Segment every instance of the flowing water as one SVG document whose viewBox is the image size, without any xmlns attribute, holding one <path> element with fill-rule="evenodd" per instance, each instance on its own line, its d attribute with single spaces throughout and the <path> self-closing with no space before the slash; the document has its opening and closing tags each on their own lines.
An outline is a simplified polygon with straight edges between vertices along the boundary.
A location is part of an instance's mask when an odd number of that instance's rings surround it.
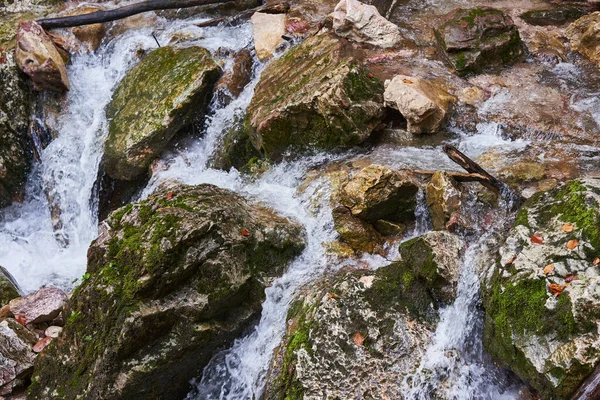
<svg viewBox="0 0 600 400">
<path fill-rule="evenodd" d="M 96 200 L 93 191 L 107 126 L 104 110 L 117 83 L 138 60 L 139 50 L 150 50 L 156 47 L 155 35 L 159 43 L 167 43 L 182 35 L 197 37 L 196 43 L 214 52 L 221 47 L 237 50 L 252 45 L 250 25 L 199 29 L 191 25 L 191 21 L 167 22 L 160 19 L 160 28 L 130 31 L 104 43 L 97 53 L 75 55 L 68 71 L 72 88 L 57 119 L 58 136 L 42 153 L 28 183 L 26 201 L 0 211 L 0 263 L 13 274 L 25 293 L 46 285 L 53 285 L 68 289 L 74 286 L 73 280 L 85 273 L 87 247 L 97 234 Z M 402 147 L 383 145 L 364 153 L 322 154 L 278 164 L 257 178 L 251 179 L 234 170 L 227 172 L 208 168 L 209 161 L 223 134 L 244 111 L 250 100 L 264 66 L 257 61 L 254 78 L 238 99 L 225 106 L 215 103 L 203 129 L 201 138 L 184 141 L 161 156 L 161 165 L 138 197 L 145 198 L 161 185 L 175 181 L 187 184 L 211 183 L 240 193 L 265 203 L 284 215 L 299 221 L 306 227 L 307 246 L 304 252 L 288 266 L 287 272 L 268 287 L 261 317 L 256 327 L 215 356 L 194 384 L 195 390 L 188 395 L 189 399 L 251 399 L 261 397 L 270 358 L 284 332 L 287 309 L 295 290 L 302 284 L 343 266 L 327 254 L 322 243 L 336 239 L 328 201 L 330 189 L 325 177 L 305 183 L 308 171 L 335 161 L 364 159 L 394 168 L 414 168 L 434 170 L 456 168 L 444 155 L 439 146 Z M 464 258 L 456 303 L 441 311 L 441 321 L 417 372 L 399 383 L 409 398 L 420 399 L 432 398 L 437 387 L 445 387 L 449 398 L 515 398 L 516 394 L 503 372 L 493 367 L 482 348 L 481 339 L 482 314 L 478 307 L 480 267 L 489 251 L 488 246 L 496 231 L 502 226 L 480 228 L 478 233 L 468 238 L 471 243 Z M 506 154 L 526 148 L 531 143 L 525 140 L 507 140 L 499 124 L 481 123 L 475 132 L 453 131 L 451 141 L 473 158 L 492 148 L 499 148 Z M 430 229 L 423 193 L 421 193 L 414 236 Z M 360 263 L 374 269 L 387 264 L 388 260 L 379 256 L 365 256 L 360 260 L 345 263 Z M 574 98 L 572 107 L 591 108 L 598 106 L 592 95 Z M 51 220 L 51 204 L 60 209 L 61 230 L 55 233 Z M 579 73 L 575 66 L 558 66 L 569 73 L 563 80 L 568 80 Z M 502 107 L 502 96 L 496 96 L 482 107 Z M 495 221 L 510 220 L 510 212 L 501 210 Z"/>
</svg>

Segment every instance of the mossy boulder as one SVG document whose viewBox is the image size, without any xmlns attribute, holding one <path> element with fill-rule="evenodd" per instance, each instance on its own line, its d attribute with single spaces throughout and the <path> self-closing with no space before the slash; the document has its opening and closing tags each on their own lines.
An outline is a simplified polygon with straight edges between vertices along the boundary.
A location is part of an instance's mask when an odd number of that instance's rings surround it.
<svg viewBox="0 0 600 400">
<path fill-rule="evenodd" d="M 486 68 L 490 67 L 508 65 L 513 63 L 520 58 L 523 53 L 523 47 L 519 33 L 511 18 L 499 10 L 485 7 L 484 8 L 456 9 L 445 16 L 438 27 L 434 31 L 439 51 L 450 66 L 460 75 L 480 72 Z"/>
<path fill-rule="evenodd" d="M 500 249 L 496 263 L 483 289 L 483 297 L 486 314 L 484 328 L 484 345 L 493 357 L 539 391 L 546 399 L 568 399 L 600 362 L 600 335 L 597 327 L 600 320 L 600 280 L 596 258 L 600 253 L 600 179 L 586 179 L 572 181 L 551 191 L 538 193 L 528 200 L 520 210 L 504 244 Z"/>
<path fill-rule="evenodd" d="M 343 206 L 339 206 L 332 210 L 332 217 L 334 222 L 334 226 L 343 241 L 350 246 L 350 248 L 357 252 L 378 253 L 382 251 L 383 240 L 380 233 L 369 223 L 357 217 L 353 216 L 350 210 Z"/>
<path fill-rule="evenodd" d="M 417 367 L 435 329 L 438 317 L 437 308 L 452 301 L 453 297 L 439 294 L 452 293 L 456 284 L 457 274 L 449 280 L 445 271 L 457 271 L 463 242 L 448 232 L 433 232 L 400 245 L 400 253 L 403 260 L 377 270 L 345 270 L 308 285 L 302 289 L 288 310 L 287 331 L 273 358 L 268 375 L 264 400 L 313 398 L 342 399 L 367 398 L 403 398 L 399 381 Z"/>
<path fill-rule="evenodd" d="M 205 113 L 211 97 L 213 87 L 220 75 L 221 70 L 207 50 L 196 46 L 184 48 L 163 47 L 154 51 L 128 73 L 119 84 L 107 109 L 107 117 L 109 121 L 109 134 L 104 147 L 104 169 L 113 179 L 131 181 L 143 175 L 153 159 L 157 157 L 177 132 Z"/>
<path fill-rule="evenodd" d="M 199 376 L 217 348 L 229 345 L 260 313 L 266 283 L 270 278 L 281 274 L 287 264 L 305 245 L 302 227 L 232 192 L 210 185 L 173 187 L 156 193 L 148 199 L 113 212 L 102 226 L 98 239 L 92 243 L 88 253 L 88 266 L 81 285 L 76 289 L 65 310 L 66 325 L 60 338 L 52 342 L 36 360 L 36 370 L 28 398 L 134 399 L 141 398 L 181 399 L 190 391 L 189 380 Z"/>
<path fill-rule="evenodd" d="M 272 62 L 263 72 L 247 110 L 245 125 L 251 140 L 255 147 L 270 159 L 278 161 L 288 152 L 296 151 L 327 150 L 358 145 L 367 139 L 383 119 L 383 83 L 351 57 L 351 49 L 347 41 L 326 33 L 313 36 L 289 51 L 282 57 Z"/>
<path fill-rule="evenodd" d="M 0 85 L 2 89 L 0 93 L 0 207 L 6 206 L 14 201 L 23 198 L 25 185 L 30 167 L 32 155 L 30 142 L 27 135 L 30 115 L 32 107 L 32 94 L 24 75 L 20 71 L 16 65 L 12 52 L 5 51 L 0 48 Z"/>
<path fill-rule="evenodd" d="M 243 118 L 241 110 L 236 110 L 237 114 L 234 116 L 234 120 L 232 125 L 223 136 L 210 161 L 210 165 L 214 168 L 225 170 L 229 170 L 233 167 L 240 171 L 247 172 L 252 162 L 262 158 L 262 154 L 253 146 L 247 131 L 244 126 Z"/>
<path fill-rule="evenodd" d="M 20 296 L 17 285 L 12 276 L 6 269 L 0 266 L 0 308 L 3 306 L 8 304 L 11 300 Z"/>
</svg>

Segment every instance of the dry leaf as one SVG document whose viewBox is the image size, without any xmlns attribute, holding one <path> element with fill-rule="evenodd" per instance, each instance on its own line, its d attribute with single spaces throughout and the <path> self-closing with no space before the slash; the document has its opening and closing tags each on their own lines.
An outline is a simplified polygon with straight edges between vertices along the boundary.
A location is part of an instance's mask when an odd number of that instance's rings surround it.
<svg viewBox="0 0 600 400">
<path fill-rule="evenodd" d="M 354 343 L 358 346 L 362 346 L 364 342 L 365 338 L 360 332 L 356 332 L 353 337 L 353 339 Z"/>
<path fill-rule="evenodd" d="M 600 258 L 596 257 L 593 261 L 593 265 L 598 265 L 600 262 Z"/>
<path fill-rule="evenodd" d="M 512 265 L 517 258 L 519 256 L 517 255 L 513 256 L 505 265 L 506 266 Z"/>
<path fill-rule="evenodd" d="M 572 232 L 574 229 L 574 225 L 571 223 L 567 223 L 562 226 L 562 230 L 565 232 Z"/>
<path fill-rule="evenodd" d="M 567 243 L 567 248 L 570 250 L 574 250 L 579 244 L 578 240 L 569 240 Z"/>
<path fill-rule="evenodd" d="M 466 23 L 462 23 L 461 26 L 463 29 L 466 28 L 467 28 L 468 24 Z"/>
<path fill-rule="evenodd" d="M 530 239 L 532 243 L 541 244 L 545 243 L 544 242 L 544 240 L 542 236 L 538 234 L 533 234 Z"/>
<path fill-rule="evenodd" d="M 339 299 L 339 296 L 334 293 L 328 293 L 328 298 L 331 299 Z"/>
<path fill-rule="evenodd" d="M 565 287 L 565 285 L 555 284 L 549 284 L 548 287 L 549 290 L 555 297 L 560 295 L 563 291 Z"/>
<path fill-rule="evenodd" d="M 171 200 L 174 196 L 175 195 L 171 192 L 168 192 L 166 196 L 168 200 Z"/>
<path fill-rule="evenodd" d="M 250 236 L 250 232 L 246 229 L 241 229 L 240 233 L 245 237 L 246 237 Z"/>
<path fill-rule="evenodd" d="M 25 315 L 20 314 L 16 314 L 18 315 L 15 315 L 15 320 L 20 324 L 23 326 L 25 326 L 27 322 Z"/>
<path fill-rule="evenodd" d="M 545 267 L 544 267 L 543 271 L 545 275 L 548 275 L 553 273 L 555 268 L 554 265 L 555 264 L 550 264 Z"/>
<path fill-rule="evenodd" d="M 408 79 L 404 78 L 402 79 L 403 83 L 411 84 L 414 82 Z"/>
<path fill-rule="evenodd" d="M 37 353 L 39 353 L 49 344 L 52 339 L 53 338 L 48 336 L 39 340 L 33 347 L 33 351 Z"/>
<path fill-rule="evenodd" d="M 577 280 L 579 279 L 577 275 L 569 274 L 565 277 L 565 282 L 568 283 L 573 282 L 571 281 Z"/>
</svg>

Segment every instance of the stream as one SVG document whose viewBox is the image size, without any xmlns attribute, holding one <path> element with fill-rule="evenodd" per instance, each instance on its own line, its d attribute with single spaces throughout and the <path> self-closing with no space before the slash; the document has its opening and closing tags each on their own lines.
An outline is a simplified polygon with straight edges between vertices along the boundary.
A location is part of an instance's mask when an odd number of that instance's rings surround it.
<svg viewBox="0 0 600 400">
<path fill-rule="evenodd" d="M 196 44 L 215 52 L 221 47 L 238 50 L 252 45 L 251 25 L 247 23 L 236 27 L 197 28 L 190 25 L 196 20 L 164 22 L 161 29 L 133 30 L 104 42 L 96 54 L 76 54 L 67 69 L 72 84 L 62 111 L 56 118 L 58 136 L 41 153 L 28 182 L 25 202 L 0 210 L 0 264 L 9 270 L 25 293 L 50 284 L 70 291 L 85 272 L 87 247 L 98 234 L 97 203 L 93 191 L 108 126 L 104 110 L 117 84 L 138 61 L 137 52 L 156 48 L 154 34 L 159 43 L 167 43 L 182 33 L 197 35 Z M 213 357 L 203 374 L 194 381 L 194 389 L 186 399 L 259 399 L 262 392 L 270 359 L 285 330 L 287 309 L 297 288 L 323 274 L 355 263 L 375 269 L 390 263 L 386 257 L 365 255 L 358 260 L 333 261 L 321 244 L 336 239 L 329 203 L 330 187 L 324 177 L 305 182 L 309 172 L 336 161 L 367 161 L 394 168 L 413 168 L 429 170 L 455 170 L 457 166 L 445 157 L 440 145 L 406 146 L 382 145 L 364 152 L 324 153 L 278 164 L 256 178 L 245 177 L 233 169 L 229 172 L 211 169 L 207 165 L 224 132 L 247 107 L 264 66 L 257 59 L 253 79 L 238 98 L 225 106 L 213 102 L 210 115 L 204 123 L 201 137 L 181 140 L 162 154 L 159 168 L 139 195 L 139 200 L 147 197 L 162 185 L 175 181 L 190 185 L 212 183 L 265 203 L 281 214 L 301 222 L 307 231 L 307 248 L 288 267 L 286 273 L 267 288 L 261 318 L 255 327 Z M 479 308 L 479 264 L 486 261 L 490 238 L 512 217 L 508 203 L 500 207 L 494 227 L 480 227 L 467 239 L 470 244 L 463 261 L 456 302 L 441 311 L 441 321 L 418 370 L 398 382 L 408 399 L 433 399 L 435 388 L 446 387 L 448 399 L 517 399 L 517 389 L 505 372 L 495 367 L 483 349 L 481 341 L 482 313 Z M 504 154 L 523 150 L 532 144 L 532 139 L 510 140 L 497 123 L 479 123 L 475 132 L 452 129 L 448 140 L 473 159 L 493 148 Z M 600 115 L 597 92 L 593 90 L 573 95 L 573 107 L 588 108 L 600 124 Z M 564 63 L 558 66 L 562 84 L 572 87 L 583 74 L 572 64 Z M 421 195 L 416 227 L 409 237 L 428 231 L 427 208 Z M 62 228 L 54 232 L 50 213 L 51 201 L 59 205 Z M 480 111 L 482 115 L 504 105 L 501 93 L 486 102 Z M 577 147 L 593 164 L 598 161 L 597 148 Z M 63 245 L 56 235 L 69 242 Z M 392 249 L 387 257 L 394 257 Z"/>
</svg>

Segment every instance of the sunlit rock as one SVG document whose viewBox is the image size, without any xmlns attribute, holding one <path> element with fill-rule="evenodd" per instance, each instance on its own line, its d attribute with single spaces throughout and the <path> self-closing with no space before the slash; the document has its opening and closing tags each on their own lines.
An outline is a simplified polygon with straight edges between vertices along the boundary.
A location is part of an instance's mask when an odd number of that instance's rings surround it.
<svg viewBox="0 0 600 400">
<path fill-rule="evenodd" d="M 281 275 L 289 261 L 301 251 L 305 244 L 302 226 L 230 191 L 210 185 L 190 186 L 171 185 L 142 202 L 126 206 L 112 213 L 102 226 L 98 239 L 93 242 L 88 252 L 87 274 L 68 303 L 65 313 L 66 324 L 59 338 L 52 341 L 36 361 L 36 370 L 29 396 L 33 399 L 47 399 L 56 391 L 68 398 L 79 396 L 90 399 L 107 398 L 183 398 L 190 390 L 189 380 L 199 376 L 216 350 L 229 346 L 260 314 L 266 285 L 270 278 Z"/>
<path fill-rule="evenodd" d="M 282 36 L 286 33 L 286 14 L 271 14 L 256 12 L 251 18 L 255 48 L 257 57 L 263 61 L 271 57 L 273 53 L 282 40 Z"/>
<path fill-rule="evenodd" d="M 30 77 L 36 90 L 47 90 L 57 92 L 63 92 L 69 90 L 69 82 L 64 61 L 53 42 L 40 26 L 34 21 L 21 23 L 17 36 L 17 44 L 15 54 L 15 60 L 20 69 Z"/>
<path fill-rule="evenodd" d="M 9 302 L 11 312 L 16 316 L 19 315 L 23 316 L 26 322 L 32 324 L 51 321 L 57 317 L 63 309 L 68 297 L 66 293 L 57 288 L 49 287 L 42 288 L 35 292 L 22 297 L 15 298 Z"/>
<path fill-rule="evenodd" d="M 600 12 L 595 12 L 579 19 L 569 25 L 565 32 L 566 35 L 569 39 L 572 49 L 586 56 L 593 62 L 600 67 Z"/>
<path fill-rule="evenodd" d="M 179 130 L 192 123 L 194 118 L 204 114 L 209 103 L 213 87 L 220 75 L 220 68 L 215 62 L 208 51 L 200 47 L 177 48 L 171 47 L 162 47 L 152 52 L 126 75 L 118 86 L 107 108 L 107 116 L 109 120 L 109 134 L 104 147 L 104 169 L 112 179 L 132 181 L 146 172 L 150 164 L 160 153 Z"/>
<path fill-rule="evenodd" d="M 459 211 L 461 204 L 461 193 L 459 189 L 459 183 L 455 181 L 445 172 L 435 172 L 426 188 L 427 202 L 434 230 L 442 230 L 446 228 L 446 225 L 451 218 L 453 214 Z"/>
<path fill-rule="evenodd" d="M 384 48 L 389 48 L 394 47 L 401 43 L 403 38 L 398 27 L 380 15 L 375 6 L 364 4 L 357 0 L 341 0 L 336 6 L 333 15 L 333 29 L 336 34 L 340 36 L 359 43 L 365 43 Z"/>
</svg>

